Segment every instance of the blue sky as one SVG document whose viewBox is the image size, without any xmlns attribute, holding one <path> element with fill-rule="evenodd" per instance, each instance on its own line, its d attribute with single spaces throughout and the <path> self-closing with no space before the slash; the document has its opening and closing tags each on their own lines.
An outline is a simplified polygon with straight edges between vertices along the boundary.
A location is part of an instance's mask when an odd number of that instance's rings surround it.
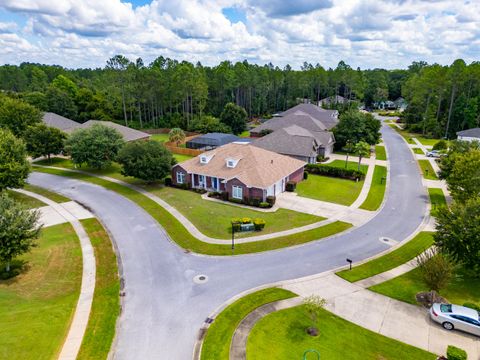
<svg viewBox="0 0 480 360">
<path fill-rule="evenodd" d="M 0 0 L 0 64 L 16 64 L 26 61 L 56 64 L 71 67 L 90 67 L 103 66 L 108 58 L 119 53 L 133 59 L 142 57 L 147 64 L 160 55 L 212 65 L 224 60 L 239 61 L 246 59 L 261 64 L 270 63 L 281 66 L 289 64 L 298 69 L 304 62 L 319 63 L 325 67 L 334 67 L 342 59 L 353 67 L 372 68 L 376 67 L 393 68 L 407 67 L 412 61 L 424 60 L 431 63 L 449 64 L 457 58 L 463 58 L 468 62 L 478 60 L 480 45 L 480 1 L 446 0 L 178 0 L 21 0 Z"/>
</svg>

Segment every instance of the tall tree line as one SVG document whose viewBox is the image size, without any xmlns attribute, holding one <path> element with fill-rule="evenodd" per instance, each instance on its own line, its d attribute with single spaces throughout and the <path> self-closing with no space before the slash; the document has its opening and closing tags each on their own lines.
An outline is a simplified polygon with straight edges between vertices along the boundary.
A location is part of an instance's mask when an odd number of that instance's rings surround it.
<svg viewBox="0 0 480 360">
<path fill-rule="evenodd" d="M 210 67 L 160 56 L 147 66 L 140 58 L 133 62 L 120 54 L 108 60 L 103 68 L 89 69 L 68 69 L 58 66 L 24 63 L 18 66 L 6 65 L 0 67 L 0 88 L 11 96 L 18 97 L 44 111 L 51 111 L 79 121 L 85 121 L 89 119 L 112 120 L 136 127 L 177 127 L 188 128 L 191 123 L 205 115 L 220 116 L 226 104 L 231 102 L 244 108 L 250 118 L 263 116 L 287 109 L 306 98 L 315 103 L 328 96 L 340 95 L 349 100 L 364 103 L 367 108 L 376 102 L 396 99 L 403 95 L 411 105 L 405 115 L 408 125 L 435 135 L 448 126 L 450 133 L 473 124 L 478 117 L 477 101 L 479 90 L 478 63 L 467 65 L 460 60 L 448 67 L 415 62 L 407 69 L 394 70 L 376 69 L 364 70 L 354 69 L 341 60 L 336 68 L 326 69 L 319 64 L 304 63 L 300 70 L 294 70 L 288 65 L 282 68 L 271 64 L 262 65 L 239 62 L 223 61 L 216 66 Z"/>
</svg>

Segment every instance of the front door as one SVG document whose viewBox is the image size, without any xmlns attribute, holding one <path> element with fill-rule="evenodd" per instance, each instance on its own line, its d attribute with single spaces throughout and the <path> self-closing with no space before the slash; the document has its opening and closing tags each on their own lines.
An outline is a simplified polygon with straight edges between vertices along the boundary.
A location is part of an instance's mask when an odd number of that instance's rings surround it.
<svg viewBox="0 0 480 360">
<path fill-rule="evenodd" d="M 206 183 L 206 179 L 205 175 L 199 175 L 199 187 L 205 188 Z"/>
</svg>

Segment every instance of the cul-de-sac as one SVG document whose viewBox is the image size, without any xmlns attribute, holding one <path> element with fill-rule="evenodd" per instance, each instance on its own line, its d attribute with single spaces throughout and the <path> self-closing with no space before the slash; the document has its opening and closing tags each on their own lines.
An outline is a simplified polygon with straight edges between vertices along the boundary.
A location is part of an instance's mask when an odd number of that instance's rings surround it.
<svg viewBox="0 0 480 360">
<path fill-rule="evenodd" d="M 480 360 L 480 42 L 480 5 L 477 1 L 309 0 L 296 1 L 204 0 L 79 0 L 2 0 L 0 8 L 0 360 Z"/>
</svg>

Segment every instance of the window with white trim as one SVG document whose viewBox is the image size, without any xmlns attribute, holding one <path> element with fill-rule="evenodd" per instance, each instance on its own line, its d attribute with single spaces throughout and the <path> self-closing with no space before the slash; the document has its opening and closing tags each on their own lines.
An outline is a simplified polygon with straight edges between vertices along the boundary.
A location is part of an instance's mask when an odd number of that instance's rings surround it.
<svg viewBox="0 0 480 360">
<path fill-rule="evenodd" d="M 232 188 L 232 196 L 233 198 L 242 200 L 243 198 L 243 188 L 240 186 L 233 185 Z"/>
<path fill-rule="evenodd" d="M 176 175 L 176 179 L 178 184 L 183 184 L 185 180 L 185 173 L 181 172 L 177 172 Z"/>
</svg>

